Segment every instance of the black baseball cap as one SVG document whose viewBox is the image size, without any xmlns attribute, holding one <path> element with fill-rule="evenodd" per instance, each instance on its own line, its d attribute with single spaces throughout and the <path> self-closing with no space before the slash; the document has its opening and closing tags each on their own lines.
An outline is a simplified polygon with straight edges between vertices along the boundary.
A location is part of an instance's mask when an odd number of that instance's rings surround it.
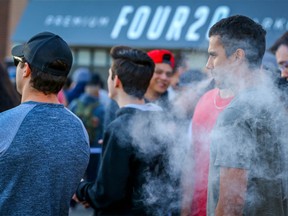
<svg viewBox="0 0 288 216">
<path fill-rule="evenodd" d="M 32 66 L 37 68 L 45 73 L 47 73 L 58 76 L 67 76 L 71 68 L 73 60 L 72 53 L 67 43 L 59 36 L 50 32 L 42 32 L 32 37 L 29 41 L 24 44 L 13 47 L 11 52 L 14 58 L 19 59 L 19 58 L 28 63 Z M 60 69 L 53 67 L 52 63 L 59 60 L 66 64 L 67 66 Z"/>
</svg>

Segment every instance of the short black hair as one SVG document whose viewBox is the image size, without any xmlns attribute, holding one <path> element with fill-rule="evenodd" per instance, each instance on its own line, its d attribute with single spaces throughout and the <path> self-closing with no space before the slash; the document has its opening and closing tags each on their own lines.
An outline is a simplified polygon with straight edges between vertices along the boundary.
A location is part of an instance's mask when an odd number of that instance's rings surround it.
<svg viewBox="0 0 288 216">
<path fill-rule="evenodd" d="M 67 79 L 67 76 L 63 75 L 62 76 L 58 75 L 55 75 L 42 71 L 35 67 L 31 65 L 29 65 L 29 66 L 31 70 L 31 78 L 30 82 L 33 88 L 37 89 L 37 90 L 42 92 L 47 95 L 48 94 L 58 94 L 58 93 L 63 87 Z M 69 67 L 65 63 L 60 60 L 55 60 L 51 66 L 52 67 L 58 70 L 63 70 L 63 68 Z M 22 68 L 23 67 L 25 63 L 20 63 Z"/>
<path fill-rule="evenodd" d="M 248 63 L 250 68 L 261 67 L 262 59 L 266 49 L 266 42 L 265 35 L 266 37 L 266 32 L 261 25 L 257 23 L 248 17 L 241 15 L 236 15 L 223 19 L 219 21 L 210 28 L 209 33 L 209 37 L 214 36 L 219 36 L 222 44 L 225 50 L 227 56 L 230 56 L 239 48 L 244 50 L 246 57 Z"/>
<path fill-rule="evenodd" d="M 278 49 L 281 45 L 285 45 L 288 46 L 288 31 L 286 31 L 281 37 L 276 40 L 274 44 L 270 47 L 269 51 L 273 53 L 274 55 Z"/>
<path fill-rule="evenodd" d="M 111 48 L 110 54 L 113 60 L 111 68 L 112 74 L 112 78 L 113 80 L 116 74 L 121 81 L 125 92 L 130 95 L 142 99 L 146 92 L 155 69 L 155 65 L 151 58 L 144 52 L 140 50 L 131 48 L 126 46 L 116 46 Z"/>
</svg>

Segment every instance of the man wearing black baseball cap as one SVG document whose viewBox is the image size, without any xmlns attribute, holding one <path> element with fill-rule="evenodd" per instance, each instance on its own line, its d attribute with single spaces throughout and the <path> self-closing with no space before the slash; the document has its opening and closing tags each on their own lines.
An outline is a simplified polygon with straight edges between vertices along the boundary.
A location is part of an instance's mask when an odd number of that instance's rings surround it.
<svg viewBox="0 0 288 216">
<path fill-rule="evenodd" d="M 34 36 L 26 43 L 13 48 L 12 53 L 16 67 L 16 83 L 18 92 L 22 95 L 21 104 L 13 109 L 7 111 L 0 114 L 0 167 L 1 171 L 0 180 L 0 215 L 33 215 L 37 214 L 54 215 L 68 215 L 70 200 L 87 166 L 89 158 L 89 150 L 87 133 L 81 121 L 58 101 L 57 94 L 64 85 L 73 61 L 71 50 L 65 41 L 59 36 L 49 32 L 43 32 Z"/>
</svg>

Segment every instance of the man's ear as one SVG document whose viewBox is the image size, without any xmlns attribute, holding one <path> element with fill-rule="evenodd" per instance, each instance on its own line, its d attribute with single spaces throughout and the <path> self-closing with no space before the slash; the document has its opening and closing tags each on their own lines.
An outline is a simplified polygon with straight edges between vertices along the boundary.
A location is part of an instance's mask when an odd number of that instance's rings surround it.
<svg viewBox="0 0 288 216">
<path fill-rule="evenodd" d="M 27 77 L 31 75 L 31 70 L 28 63 L 27 62 L 23 63 L 25 64 L 23 70 L 24 68 L 23 77 Z"/>
<path fill-rule="evenodd" d="M 122 85 L 121 81 L 117 75 L 115 75 L 114 80 L 114 87 L 117 88 L 121 87 Z"/>
<path fill-rule="evenodd" d="M 240 61 L 238 60 L 243 61 L 245 60 L 245 55 L 246 57 L 245 52 L 244 50 L 239 48 L 239 49 L 236 50 L 234 54 L 235 60 Z"/>
</svg>

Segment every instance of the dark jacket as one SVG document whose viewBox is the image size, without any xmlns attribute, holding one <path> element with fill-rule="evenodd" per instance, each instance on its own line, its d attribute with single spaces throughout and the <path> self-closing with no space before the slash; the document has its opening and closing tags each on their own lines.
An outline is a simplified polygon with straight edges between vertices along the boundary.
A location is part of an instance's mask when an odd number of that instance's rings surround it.
<svg viewBox="0 0 288 216">
<path fill-rule="evenodd" d="M 78 188 L 76 194 L 79 199 L 88 201 L 96 211 L 96 215 L 152 215 L 148 212 L 153 212 L 155 208 L 159 208 L 157 205 L 157 199 L 153 202 L 149 201 L 148 183 L 154 180 L 166 179 L 167 175 L 165 169 L 165 154 L 166 144 L 162 140 L 166 133 L 160 134 L 156 127 L 159 118 L 161 118 L 161 112 L 155 111 L 143 111 L 133 108 L 122 108 L 117 111 L 117 117 L 109 126 L 104 134 L 102 158 L 97 179 L 95 183 L 82 182 Z"/>
</svg>

